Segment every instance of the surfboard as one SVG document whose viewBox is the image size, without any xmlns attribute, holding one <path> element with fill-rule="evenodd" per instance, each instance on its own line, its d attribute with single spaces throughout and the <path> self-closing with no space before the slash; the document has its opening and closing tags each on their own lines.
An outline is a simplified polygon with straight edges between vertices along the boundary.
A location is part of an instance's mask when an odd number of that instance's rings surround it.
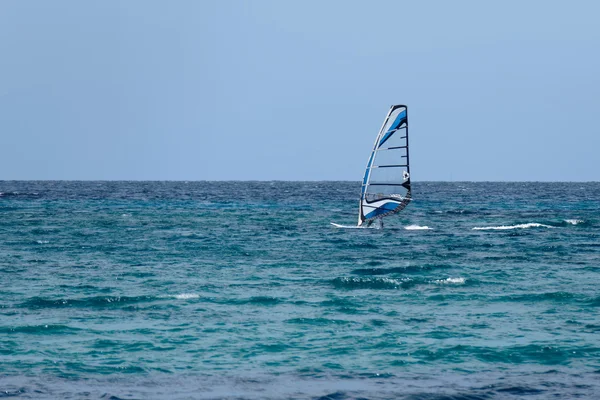
<svg viewBox="0 0 600 400">
<path fill-rule="evenodd" d="M 332 222 L 330 222 L 331 225 L 337 228 L 350 229 L 362 229 L 366 228 L 365 226 L 349 225 L 345 225 L 339 224 Z"/>
</svg>

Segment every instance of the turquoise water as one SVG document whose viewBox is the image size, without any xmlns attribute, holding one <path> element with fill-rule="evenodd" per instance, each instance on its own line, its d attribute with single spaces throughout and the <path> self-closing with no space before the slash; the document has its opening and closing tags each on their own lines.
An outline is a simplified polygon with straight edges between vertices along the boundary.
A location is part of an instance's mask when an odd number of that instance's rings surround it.
<svg viewBox="0 0 600 400">
<path fill-rule="evenodd" d="M 414 200 L 401 215 L 389 218 L 384 229 L 335 229 L 328 222 L 355 225 L 360 183 L 350 182 L 0 182 L 0 397 L 30 398 L 373 399 L 436 399 L 593 398 L 600 390 L 600 183 L 414 183 Z"/>
</svg>

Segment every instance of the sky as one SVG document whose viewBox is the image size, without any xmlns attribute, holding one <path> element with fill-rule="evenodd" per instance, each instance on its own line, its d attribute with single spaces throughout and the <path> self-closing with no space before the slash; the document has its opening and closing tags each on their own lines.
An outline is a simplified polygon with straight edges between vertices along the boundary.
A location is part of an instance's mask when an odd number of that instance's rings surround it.
<svg viewBox="0 0 600 400">
<path fill-rule="evenodd" d="M 600 110 L 600 1 L 419 1 L 289 0 L 67 1 L 1 0 L 0 5 L 0 179 L 61 180 L 361 180 L 375 137 L 391 104 L 407 104 L 409 118 L 411 174 L 413 181 L 600 181 L 600 138 L 597 120 Z"/>
</svg>

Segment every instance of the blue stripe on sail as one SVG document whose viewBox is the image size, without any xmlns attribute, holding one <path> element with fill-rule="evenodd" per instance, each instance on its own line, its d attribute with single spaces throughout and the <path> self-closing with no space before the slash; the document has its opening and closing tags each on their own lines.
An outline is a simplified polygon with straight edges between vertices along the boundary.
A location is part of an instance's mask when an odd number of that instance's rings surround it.
<svg viewBox="0 0 600 400">
<path fill-rule="evenodd" d="M 406 110 L 404 110 L 397 116 L 394 122 L 390 128 L 390 130 L 396 129 L 400 127 L 403 122 L 405 122 L 406 118 Z"/>
<path fill-rule="evenodd" d="M 371 166 L 374 154 L 374 152 L 372 152 L 366 168 L 362 187 L 361 194 L 364 194 L 368 177 L 369 171 L 369 169 Z"/>
<path fill-rule="evenodd" d="M 366 219 L 372 218 L 385 213 L 395 210 L 399 205 L 398 203 L 392 202 L 389 202 L 385 203 L 381 206 L 376 209 L 375 209 L 366 215 L 365 216 Z"/>
<path fill-rule="evenodd" d="M 404 123 L 406 122 L 406 110 L 404 110 L 398 115 L 388 130 L 379 142 L 378 147 L 381 147 L 385 141 L 387 141 L 395 131 L 397 129 Z"/>
</svg>

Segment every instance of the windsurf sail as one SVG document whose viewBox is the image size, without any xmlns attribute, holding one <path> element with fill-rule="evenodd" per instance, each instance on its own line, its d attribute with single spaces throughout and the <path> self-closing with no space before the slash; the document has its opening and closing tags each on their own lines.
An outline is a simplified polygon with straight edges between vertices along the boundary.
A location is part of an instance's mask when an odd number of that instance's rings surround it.
<svg viewBox="0 0 600 400">
<path fill-rule="evenodd" d="M 408 139 L 408 126 L 407 107 L 403 105 L 393 105 L 390 109 L 376 138 L 375 143 L 367 164 L 361 188 L 361 193 L 358 226 L 363 225 L 366 221 L 370 224 L 373 220 L 382 218 L 400 212 L 411 201 L 411 192 Z"/>
</svg>

